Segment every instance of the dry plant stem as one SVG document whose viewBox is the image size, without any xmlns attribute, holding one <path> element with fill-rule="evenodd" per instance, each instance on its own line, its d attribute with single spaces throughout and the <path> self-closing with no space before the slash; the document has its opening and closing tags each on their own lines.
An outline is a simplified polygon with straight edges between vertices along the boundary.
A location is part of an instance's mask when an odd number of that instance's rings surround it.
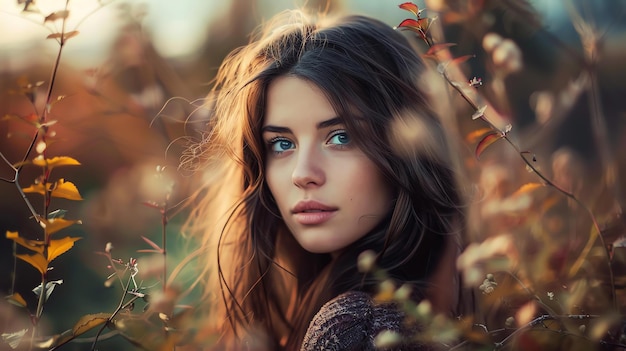
<svg viewBox="0 0 626 351">
<path fill-rule="evenodd" d="M 601 316 L 595 315 L 567 315 L 555 316 L 547 315 L 543 315 L 536 318 L 525 325 L 517 329 L 510 334 L 502 340 L 494 345 L 494 349 L 497 350 L 503 347 L 507 342 L 513 338 L 518 334 L 523 331 L 533 327 L 547 320 L 559 320 L 563 319 L 582 320 L 599 318 Z M 559 333 L 565 333 L 564 331 L 560 330 Z"/>
<path fill-rule="evenodd" d="M 513 278 L 522 289 L 524 289 L 529 296 L 534 298 L 545 311 L 551 315 L 557 315 L 557 314 L 550 306 L 543 302 L 543 300 L 536 294 L 532 291 L 519 279 L 515 273 L 508 271 L 503 271 Z"/>
<path fill-rule="evenodd" d="M 166 245 L 167 237 L 166 232 L 168 222 L 167 209 L 167 199 L 164 206 L 161 211 L 162 231 L 162 246 L 163 268 L 163 292 L 166 292 L 167 288 L 167 251 Z"/>
<path fill-rule="evenodd" d="M 530 170 L 531 170 L 543 181 L 545 185 L 553 188 L 565 196 L 571 199 L 585 210 L 588 214 L 592 222 L 594 227 L 598 234 L 597 238 L 600 240 L 606 254 L 611 290 L 611 298 L 613 306 L 617 308 L 617 303 L 613 273 L 610 261 L 610 254 L 601 233 L 602 233 L 600 226 L 591 209 L 580 201 L 576 196 L 555 184 L 538 170 L 531 161 L 528 160 L 524 155 L 528 153 L 523 151 L 509 138 L 507 134 L 501 131 L 483 115 L 479 118 L 488 125 L 492 129 L 501 133 L 501 137 L 513 148 Z M 460 96 L 471 106 L 474 111 L 479 111 L 480 108 L 468 97 L 459 85 L 452 81 L 445 71 L 442 75 L 448 84 L 457 91 Z"/>
<path fill-rule="evenodd" d="M 602 110 L 602 105 L 600 99 L 600 90 L 598 84 L 596 71 L 599 60 L 599 56 L 598 48 L 601 46 L 602 36 L 597 33 L 597 29 L 594 23 L 588 23 L 581 15 L 571 0 L 566 1 L 566 6 L 574 28 L 580 37 L 585 53 L 585 64 L 586 72 L 589 76 L 591 85 L 587 92 L 589 104 L 593 136 L 600 158 L 601 164 L 601 168 L 605 177 L 604 180 L 614 195 L 619 207 L 617 210 L 620 214 L 623 209 L 623 195 L 617 179 L 617 165 L 609 144 L 608 129 L 605 116 Z M 613 24 L 609 22 L 609 26 Z"/>
<path fill-rule="evenodd" d="M 94 351 L 97 343 L 99 339 L 99 337 L 107 326 L 117 315 L 120 311 L 127 307 L 139 297 L 134 295 L 128 302 L 124 303 L 124 301 L 127 295 L 130 284 L 132 280 L 132 276 L 130 276 L 125 286 L 124 287 L 122 296 L 116 309 L 107 320 L 99 329 L 97 333 L 94 338 L 92 345 L 91 350 Z"/>
<path fill-rule="evenodd" d="M 56 79 L 65 42 L 65 38 L 66 18 L 62 18 L 62 24 L 61 37 L 59 41 L 59 48 L 51 74 L 50 82 L 46 97 L 46 105 L 41 114 L 39 122 L 41 126 L 24 157 L 24 161 L 28 159 L 31 151 L 39 136 L 41 137 L 42 142 L 46 142 L 46 135 L 48 128 L 45 123 L 50 109 L 50 104 L 53 90 Z M 42 273 L 41 278 L 41 287 L 37 307 L 35 314 L 30 347 L 32 349 L 37 330 L 37 327 L 42 314 L 47 294 L 47 271 Z M 43 177 L 42 181 L 44 188 L 43 218 L 47 220 L 51 196 L 52 189 L 48 190 L 47 186 L 50 174 L 50 171 L 46 165 L 43 170 Z M 46 228 L 42 228 L 44 232 L 44 239 L 43 256 L 48 257 L 48 249 L 50 241 L 50 237 L 47 233 Z M 17 171 L 15 182 L 20 192 L 24 194 L 18 182 L 19 170 Z M 65 11 L 68 11 L 69 0 L 66 0 L 65 7 Z M 42 223 L 40 218 L 36 215 L 37 222 Z M 44 158 L 45 159 L 46 150 L 43 150 Z M 24 199 L 29 203 L 25 196 Z"/>
</svg>

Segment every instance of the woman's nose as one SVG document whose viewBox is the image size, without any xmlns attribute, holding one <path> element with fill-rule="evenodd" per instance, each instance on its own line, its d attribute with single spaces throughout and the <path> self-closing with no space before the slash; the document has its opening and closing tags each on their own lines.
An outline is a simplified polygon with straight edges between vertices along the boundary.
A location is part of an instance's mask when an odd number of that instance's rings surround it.
<svg viewBox="0 0 626 351">
<path fill-rule="evenodd" d="M 309 187 L 320 186 L 325 183 L 325 175 L 323 163 L 323 156 L 320 150 L 313 148 L 304 148 L 300 147 L 297 152 L 294 168 L 292 174 L 292 180 L 293 184 L 300 188 L 305 188 Z"/>
</svg>

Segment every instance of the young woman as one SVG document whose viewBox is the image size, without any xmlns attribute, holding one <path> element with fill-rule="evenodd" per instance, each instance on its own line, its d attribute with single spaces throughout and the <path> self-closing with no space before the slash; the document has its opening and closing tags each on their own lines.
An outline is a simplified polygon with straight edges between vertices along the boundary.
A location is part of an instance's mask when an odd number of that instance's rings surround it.
<svg viewBox="0 0 626 351">
<path fill-rule="evenodd" d="M 389 329 L 411 337 L 403 324 L 403 313 L 393 304 L 379 304 L 373 299 L 381 282 L 371 274 L 357 270 L 358 256 L 366 250 L 375 253 L 375 263 L 398 285 L 411 285 L 414 299 L 429 299 L 438 312 L 454 313 L 459 286 L 454 266 L 464 219 L 462 204 L 442 126 L 430 108 L 420 80 L 425 66 L 404 36 L 379 20 L 358 16 L 313 21 L 301 12 L 287 12 L 277 17 L 250 44 L 233 52 L 221 66 L 213 93 L 209 94 L 211 119 L 207 135 L 189 154 L 194 161 L 202 160 L 206 186 L 191 219 L 192 229 L 203 233 L 202 248 L 208 280 L 207 292 L 214 302 L 209 319 L 221 329 L 220 347 L 251 347 L 261 342 L 266 349 L 311 350 L 344 349 L 373 350 L 376 334 Z M 402 349 L 421 347 L 406 343 Z"/>
</svg>

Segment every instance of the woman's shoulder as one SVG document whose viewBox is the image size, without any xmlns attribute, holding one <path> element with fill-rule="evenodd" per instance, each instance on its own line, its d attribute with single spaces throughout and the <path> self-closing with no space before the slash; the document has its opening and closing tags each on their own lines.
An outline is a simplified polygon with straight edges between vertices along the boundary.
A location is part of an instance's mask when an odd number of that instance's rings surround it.
<svg viewBox="0 0 626 351">
<path fill-rule="evenodd" d="M 350 291 L 339 295 L 322 306 L 309 325 L 303 342 L 301 350 L 375 350 L 374 339 L 380 332 L 388 330 L 402 333 L 406 331 L 402 324 L 405 315 L 392 304 L 379 304 L 374 302 L 368 293 L 356 291 Z"/>
</svg>

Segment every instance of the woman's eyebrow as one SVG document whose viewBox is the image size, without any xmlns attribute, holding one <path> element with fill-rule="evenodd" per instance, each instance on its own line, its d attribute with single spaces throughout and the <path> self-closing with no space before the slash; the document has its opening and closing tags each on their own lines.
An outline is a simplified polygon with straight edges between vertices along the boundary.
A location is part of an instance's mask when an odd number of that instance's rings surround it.
<svg viewBox="0 0 626 351">
<path fill-rule="evenodd" d="M 262 127 L 261 132 L 263 133 L 267 132 L 282 133 L 292 133 L 291 129 L 284 127 L 271 125 L 267 125 Z M 316 125 L 317 129 L 322 129 L 341 124 L 343 123 L 339 117 L 335 117 L 328 120 L 320 122 Z"/>
<path fill-rule="evenodd" d="M 324 121 L 323 121 L 317 124 L 317 129 L 322 129 L 333 126 L 338 125 L 343 123 L 341 119 L 339 117 L 335 117 L 328 120 Z"/>
<path fill-rule="evenodd" d="M 290 129 L 289 128 L 276 126 L 271 125 L 267 125 L 263 127 L 262 126 L 261 132 L 263 133 L 267 132 L 282 133 L 292 133 Z"/>
</svg>

